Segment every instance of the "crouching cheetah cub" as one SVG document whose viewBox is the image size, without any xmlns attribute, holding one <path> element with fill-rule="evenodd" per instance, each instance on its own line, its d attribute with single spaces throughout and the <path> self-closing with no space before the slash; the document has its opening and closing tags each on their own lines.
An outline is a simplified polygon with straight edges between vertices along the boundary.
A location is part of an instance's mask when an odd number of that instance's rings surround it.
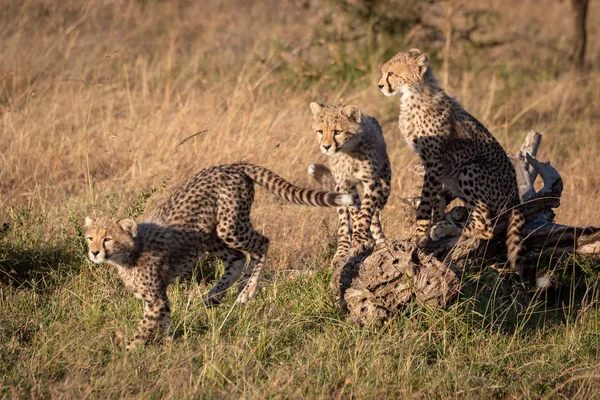
<svg viewBox="0 0 600 400">
<path fill-rule="evenodd" d="M 85 218 L 84 231 L 89 250 L 88 255 L 92 262 L 114 264 L 127 289 L 145 302 L 143 318 L 134 337 L 126 347 L 127 351 L 146 341 L 158 325 L 162 334 L 170 336 L 170 310 L 167 295 L 167 286 L 179 276 L 190 270 L 203 252 L 209 252 L 222 259 L 225 268 L 223 276 L 205 298 L 208 305 L 218 305 L 227 290 L 242 273 L 249 254 L 250 260 L 239 286 L 239 292 L 236 303 L 246 303 L 254 296 L 260 271 L 264 267 L 270 240 L 255 230 L 250 222 L 250 211 L 254 196 L 254 182 L 294 204 L 314 206 L 339 206 L 352 203 L 352 195 L 299 188 L 263 167 L 244 163 L 205 168 L 175 191 L 153 217 L 139 224 L 130 219 L 120 219 L 102 217 L 95 220 L 89 217 Z"/>
<path fill-rule="evenodd" d="M 312 164 L 307 171 L 325 187 L 334 183 L 336 192 L 352 194 L 355 204 L 338 207 L 339 224 L 338 233 L 338 247 L 332 263 L 346 262 L 351 248 L 351 255 L 359 254 L 368 247 L 371 234 L 377 244 L 385 240 L 380 220 L 380 213 L 386 204 L 390 193 L 391 181 L 391 169 L 381 128 L 377 120 L 361 112 L 358 107 L 350 105 L 322 105 L 312 102 L 310 106 L 314 118 L 312 126 L 317 135 L 321 151 L 329 157 L 328 162 L 330 169 L 320 164 Z M 363 187 L 362 205 L 357 191 L 359 185 Z"/>
<path fill-rule="evenodd" d="M 521 212 L 515 170 L 508 156 L 501 146 L 483 125 L 463 109 L 457 101 L 446 94 L 436 81 L 429 65 L 429 57 L 415 48 L 407 52 L 400 52 L 382 66 L 378 85 L 385 96 L 400 95 L 399 128 L 409 146 L 418 154 L 425 169 L 424 182 L 417 214 L 417 237 L 426 237 L 433 218 L 433 223 L 439 222 L 431 233 L 435 238 L 435 232 L 452 232 L 461 235 L 461 228 L 443 221 L 445 206 L 442 195 L 443 186 L 463 201 L 471 214 L 462 232 L 464 236 L 487 240 L 493 237 L 492 218 L 508 216 L 507 246 L 509 259 L 514 269 L 518 271 L 523 279 L 531 285 L 536 281 L 535 267 L 524 262 L 521 242 L 523 234 L 524 219 Z M 537 283 L 541 287 L 547 279 L 540 278 Z"/>
</svg>

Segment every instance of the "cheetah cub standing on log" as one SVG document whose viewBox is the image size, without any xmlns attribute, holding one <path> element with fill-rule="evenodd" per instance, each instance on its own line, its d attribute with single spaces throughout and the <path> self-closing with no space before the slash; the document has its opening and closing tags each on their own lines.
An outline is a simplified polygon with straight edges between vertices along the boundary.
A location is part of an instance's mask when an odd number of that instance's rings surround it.
<svg viewBox="0 0 600 400">
<path fill-rule="evenodd" d="M 428 233 L 431 221 L 438 224 L 432 234 L 432 239 L 437 239 L 435 232 L 452 232 L 456 235 L 461 235 L 461 228 L 443 221 L 445 206 L 442 195 L 442 185 L 463 201 L 471 213 L 468 221 L 462 232 L 464 236 L 490 240 L 493 235 L 492 219 L 498 216 L 508 216 L 507 246 L 509 259 L 513 267 L 528 284 L 536 283 L 535 267 L 524 262 L 521 242 L 523 234 L 524 218 L 519 208 L 520 201 L 514 167 L 502 147 L 482 124 L 464 110 L 456 100 L 448 96 L 435 80 L 429 65 L 429 57 L 415 48 L 407 52 L 400 52 L 382 66 L 382 74 L 378 85 L 385 96 L 400 94 L 399 128 L 409 146 L 417 152 L 425 169 L 424 182 L 417 214 L 417 238 L 424 238 Z"/>
<path fill-rule="evenodd" d="M 146 341 L 157 325 L 161 332 L 169 337 L 170 311 L 167 295 L 167 286 L 183 273 L 189 271 L 203 253 L 207 251 L 222 259 L 225 269 L 222 277 L 205 299 L 208 305 L 218 305 L 228 289 L 241 274 L 249 253 L 250 261 L 239 287 L 239 294 L 235 303 L 246 303 L 254 296 L 260 271 L 265 264 L 270 239 L 254 230 L 250 220 L 250 211 L 254 196 L 254 182 L 294 204 L 314 206 L 339 206 L 353 203 L 351 195 L 298 188 L 265 168 L 250 164 L 238 163 L 204 169 L 177 190 L 158 211 L 156 215 L 137 225 L 133 220 L 102 217 L 95 220 L 89 217 L 85 218 L 84 231 L 89 250 L 89 259 L 96 264 L 106 262 L 115 266 L 127 289 L 137 297 L 145 301 L 144 314 L 134 338 L 126 345 L 127 352 Z"/>
<path fill-rule="evenodd" d="M 352 194 L 354 201 L 353 205 L 339 207 L 338 248 L 333 260 L 334 264 L 347 261 L 351 248 L 351 255 L 359 254 L 368 247 L 371 233 L 377 244 L 385 240 L 380 220 L 380 212 L 386 204 L 390 193 L 391 181 L 391 169 L 381 128 L 377 120 L 361 112 L 358 107 L 350 105 L 322 105 L 312 102 L 310 106 L 314 117 L 312 128 L 316 132 L 321 151 L 329 157 L 328 162 L 331 169 L 319 164 L 312 164 L 307 171 L 326 188 L 335 181 L 335 192 Z M 357 190 L 357 185 L 362 185 L 364 189 L 362 205 Z M 352 221 L 351 229 L 349 221 L 350 217 Z"/>
</svg>

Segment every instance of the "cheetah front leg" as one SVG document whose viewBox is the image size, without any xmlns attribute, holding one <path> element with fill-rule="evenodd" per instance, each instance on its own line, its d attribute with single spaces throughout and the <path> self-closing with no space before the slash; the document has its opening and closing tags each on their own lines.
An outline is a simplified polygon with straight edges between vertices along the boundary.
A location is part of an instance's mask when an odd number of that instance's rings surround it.
<svg viewBox="0 0 600 400">
<path fill-rule="evenodd" d="M 432 210 L 436 210 L 436 218 L 439 218 L 440 208 L 439 202 L 442 195 L 442 191 L 441 174 L 438 167 L 425 163 L 425 173 L 422 191 L 421 193 L 419 206 L 416 215 L 416 230 L 415 237 L 421 245 L 427 239 L 432 217 Z"/>
<path fill-rule="evenodd" d="M 462 227 L 457 225 L 454 223 L 446 220 L 446 214 L 445 210 L 446 206 L 446 197 L 444 191 L 444 186 L 437 197 L 435 203 L 434 201 L 435 206 L 432 206 L 432 219 L 429 230 L 429 236 L 431 240 L 436 241 L 448 236 L 459 236 L 462 231 Z"/>
<path fill-rule="evenodd" d="M 438 196 L 437 202 L 437 206 L 433 210 L 433 215 L 432 224 L 434 224 L 446 220 L 446 206 L 452 202 L 452 201 L 458 197 L 445 185 L 442 185 L 441 193 Z"/>
<path fill-rule="evenodd" d="M 387 203 L 389 197 L 391 186 L 391 172 L 388 168 L 384 176 L 381 180 L 381 184 L 382 188 L 381 195 L 378 199 L 376 207 L 371 224 L 370 229 L 373 236 L 376 244 L 384 242 L 386 238 L 381 225 L 380 217 L 380 213 Z"/>
<path fill-rule="evenodd" d="M 163 338 L 169 342 L 173 340 L 173 333 L 171 325 L 171 315 L 170 306 L 168 301 L 166 301 L 164 307 L 162 311 L 160 311 L 158 324 L 159 326 L 159 330 Z"/>
<path fill-rule="evenodd" d="M 374 212 L 370 228 L 371 232 L 376 244 L 383 243 L 386 239 L 385 235 L 384 235 L 381 223 L 380 217 L 380 213 L 379 209 Z"/>
<path fill-rule="evenodd" d="M 352 244 L 351 257 L 360 254 L 370 247 L 369 243 L 371 228 L 371 224 L 377 207 L 380 203 L 380 200 L 383 196 L 383 191 L 381 183 L 377 181 L 367 181 L 363 182 L 364 186 L 364 192 L 361 207 L 358 213 L 351 214 L 352 218 Z M 379 222 L 379 218 L 377 215 L 377 225 L 380 229 Z"/>
<path fill-rule="evenodd" d="M 146 343 L 152 332 L 160 322 L 161 331 L 164 329 L 169 329 L 170 323 L 170 308 L 165 290 L 161 295 L 154 299 L 146 300 L 143 318 L 139 324 L 134 338 L 130 340 L 126 347 L 126 351 L 129 352 L 135 349 L 138 345 Z"/>
<path fill-rule="evenodd" d="M 445 215 L 446 215 L 445 211 L 446 203 L 442 187 L 442 189 L 438 194 L 432 206 L 432 224 L 435 224 L 445 219 Z"/>
<path fill-rule="evenodd" d="M 350 223 L 351 215 L 353 213 L 357 213 L 361 206 L 360 199 L 356 187 L 351 185 L 346 182 L 336 184 L 335 191 L 339 193 L 347 193 L 353 195 L 354 204 L 350 206 L 342 206 L 337 208 L 338 216 L 337 249 L 332 261 L 332 268 L 339 264 L 344 264 L 348 261 L 351 245 L 351 237 L 352 231 Z"/>
</svg>

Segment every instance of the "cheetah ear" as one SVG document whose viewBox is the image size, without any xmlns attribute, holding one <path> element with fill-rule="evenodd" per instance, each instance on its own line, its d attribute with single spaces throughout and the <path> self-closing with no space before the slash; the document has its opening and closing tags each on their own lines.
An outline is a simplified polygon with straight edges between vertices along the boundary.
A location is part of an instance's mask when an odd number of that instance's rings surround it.
<svg viewBox="0 0 600 400">
<path fill-rule="evenodd" d="M 419 71 L 421 78 L 424 75 L 429 65 L 429 58 L 427 54 L 421 54 L 416 60 L 417 66 L 419 67 Z"/>
<path fill-rule="evenodd" d="M 122 229 L 131 234 L 131 236 L 136 236 L 137 232 L 137 225 L 135 221 L 131 219 L 127 218 L 126 219 L 122 219 L 118 221 L 118 224 Z"/>
<path fill-rule="evenodd" d="M 350 105 L 344 107 L 342 111 L 344 115 L 358 124 L 360 124 L 361 120 L 361 113 L 360 109 L 356 106 Z"/>
<path fill-rule="evenodd" d="M 84 220 L 84 227 L 90 227 L 94 222 L 94 221 L 91 217 L 87 216 L 86 216 Z"/>
<path fill-rule="evenodd" d="M 421 51 L 419 49 L 415 48 L 411 49 L 407 52 L 414 56 L 418 56 L 421 55 Z"/>
<path fill-rule="evenodd" d="M 310 104 L 310 108 L 312 112 L 314 117 L 315 117 L 319 114 L 323 107 L 322 105 L 315 102 L 311 102 Z"/>
</svg>

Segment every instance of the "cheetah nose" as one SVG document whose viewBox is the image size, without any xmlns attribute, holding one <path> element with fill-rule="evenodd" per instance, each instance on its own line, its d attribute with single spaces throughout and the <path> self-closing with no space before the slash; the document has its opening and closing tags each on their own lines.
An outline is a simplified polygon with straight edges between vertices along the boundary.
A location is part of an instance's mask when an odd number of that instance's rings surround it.
<svg viewBox="0 0 600 400">
<path fill-rule="evenodd" d="M 331 147 L 331 145 L 324 145 L 322 146 L 325 150 L 329 150 Z"/>
<path fill-rule="evenodd" d="M 383 89 L 384 85 L 382 84 L 378 84 L 378 87 L 381 89 Z"/>
<path fill-rule="evenodd" d="M 97 256 L 100 252 L 99 250 L 95 251 L 91 251 L 91 253 L 93 256 Z"/>
</svg>

